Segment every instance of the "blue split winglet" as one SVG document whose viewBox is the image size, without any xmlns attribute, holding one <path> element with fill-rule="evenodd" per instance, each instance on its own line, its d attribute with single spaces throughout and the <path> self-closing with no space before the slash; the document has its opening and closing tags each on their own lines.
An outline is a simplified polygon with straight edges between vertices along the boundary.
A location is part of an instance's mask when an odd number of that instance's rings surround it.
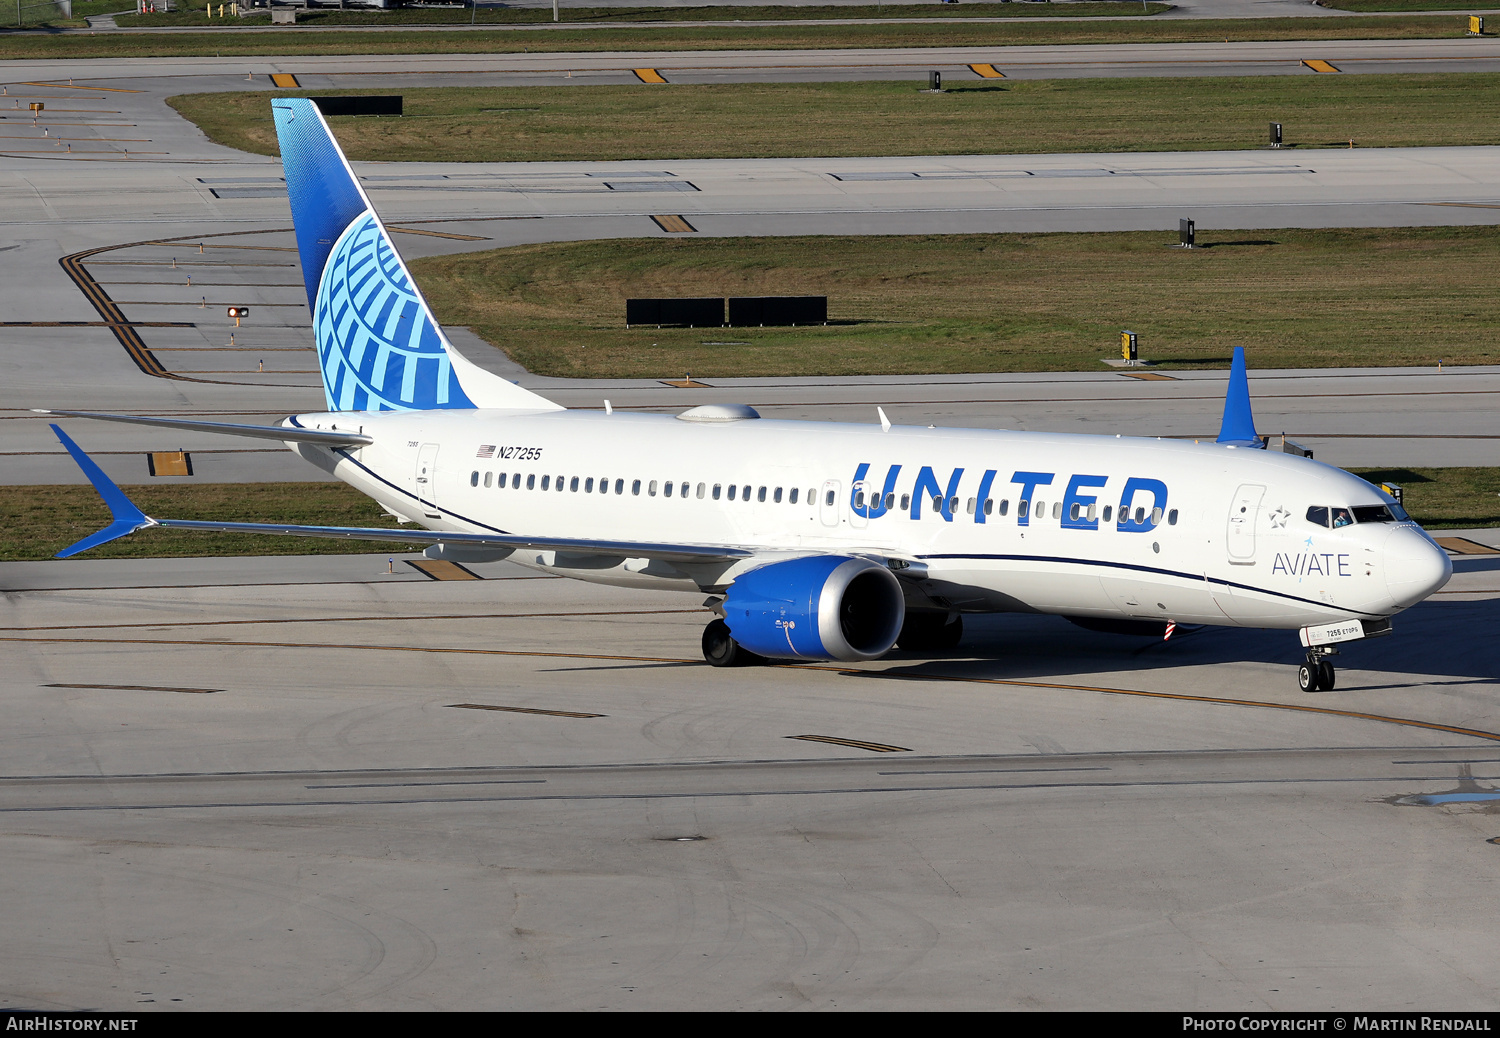
<svg viewBox="0 0 1500 1038">
<path fill-rule="evenodd" d="M 1242 447 L 1259 447 L 1264 446 L 1256 431 L 1252 413 L 1246 365 L 1243 347 L 1235 347 L 1226 397 L 1221 430 L 1216 442 L 1222 445 Z"/>
<path fill-rule="evenodd" d="M 156 523 L 140 511 L 76 443 L 56 425 L 52 424 L 51 429 L 91 482 L 111 512 L 113 522 L 109 526 L 57 553 L 56 558 L 67 558 Z"/>
</svg>

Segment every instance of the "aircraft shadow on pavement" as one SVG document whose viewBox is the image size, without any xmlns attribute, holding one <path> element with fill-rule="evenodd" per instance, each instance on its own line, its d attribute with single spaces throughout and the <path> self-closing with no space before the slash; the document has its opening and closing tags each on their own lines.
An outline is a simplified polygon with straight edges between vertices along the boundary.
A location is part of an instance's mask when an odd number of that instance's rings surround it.
<svg viewBox="0 0 1500 1038">
<path fill-rule="evenodd" d="M 1170 641 L 1087 631 L 1059 617 L 1022 614 L 965 616 L 965 636 L 957 649 L 945 658 L 896 651 L 888 658 L 900 665 L 882 672 L 889 676 L 956 676 L 1082 684 L 1095 674 L 1111 674 L 1118 683 L 1121 674 L 1139 673 L 1144 683 L 1152 671 L 1225 664 L 1254 663 L 1286 667 L 1286 684 L 1294 683 L 1294 669 L 1305 656 L 1296 632 L 1218 627 L 1180 628 Z M 1335 662 L 1342 680 L 1334 692 L 1323 695 L 1430 685 L 1500 684 L 1500 641 L 1488 634 L 1500 628 L 1500 598 L 1475 601 L 1430 600 L 1396 616 L 1392 636 L 1341 644 Z M 1372 672 L 1389 676 L 1378 683 L 1364 683 L 1348 672 Z M 1410 682 L 1389 679 L 1409 674 Z"/>
</svg>

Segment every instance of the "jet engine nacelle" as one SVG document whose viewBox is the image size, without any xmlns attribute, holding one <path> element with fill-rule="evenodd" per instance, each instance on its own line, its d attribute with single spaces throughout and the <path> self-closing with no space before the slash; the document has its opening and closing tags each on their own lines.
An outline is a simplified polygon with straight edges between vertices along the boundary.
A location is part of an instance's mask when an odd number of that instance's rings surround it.
<svg viewBox="0 0 1500 1038">
<path fill-rule="evenodd" d="M 890 651 L 901 629 L 905 611 L 904 594 L 895 576 L 884 566 L 868 559 L 821 555 L 793 559 L 756 568 L 736 577 L 723 602 L 724 619 L 734 639 L 748 651 L 767 657 L 852 661 L 875 659 Z"/>
</svg>

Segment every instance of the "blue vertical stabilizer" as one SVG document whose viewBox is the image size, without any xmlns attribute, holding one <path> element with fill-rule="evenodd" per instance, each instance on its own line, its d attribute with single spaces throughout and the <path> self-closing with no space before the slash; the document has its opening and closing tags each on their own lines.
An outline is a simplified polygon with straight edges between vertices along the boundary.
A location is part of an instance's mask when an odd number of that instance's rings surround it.
<svg viewBox="0 0 1500 1038">
<path fill-rule="evenodd" d="M 387 411 L 489 407 L 550 411 L 558 406 L 471 364 L 451 348 L 315 103 L 307 98 L 275 98 L 272 104 L 328 409 L 332 411 Z"/>
<path fill-rule="evenodd" d="M 1251 405 L 1244 348 L 1235 346 L 1220 433 L 1216 442 L 1222 445 L 1241 447 L 1264 447 L 1263 443 L 1256 431 Z"/>
</svg>

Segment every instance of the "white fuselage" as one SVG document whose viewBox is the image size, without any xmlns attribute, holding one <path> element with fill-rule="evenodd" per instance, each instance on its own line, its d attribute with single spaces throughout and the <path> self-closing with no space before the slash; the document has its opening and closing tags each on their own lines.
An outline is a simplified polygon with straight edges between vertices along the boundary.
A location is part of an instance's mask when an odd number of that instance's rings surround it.
<svg viewBox="0 0 1500 1038">
<path fill-rule="evenodd" d="M 692 564 L 521 550 L 509 557 L 520 564 L 602 583 L 709 591 L 723 590 L 740 570 L 806 552 L 876 556 L 906 567 L 909 601 L 959 612 L 1030 611 L 1087 617 L 1294 628 L 1349 618 L 1378 619 L 1407 608 L 1441 586 L 1452 572 L 1446 554 L 1413 522 L 1370 522 L 1333 529 L 1308 521 L 1308 508 L 1383 504 L 1387 499 L 1370 484 L 1338 468 L 1281 453 L 1171 440 L 766 420 L 691 422 L 671 416 L 573 411 L 432 411 L 307 414 L 287 421 L 310 429 L 363 430 L 375 443 L 343 451 L 288 445 L 401 517 L 436 531 L 732 546 L 755 551 L 751 561 Z M 480 552 L 473 559 L 505 557 L 505 551 Z"/>
</svg>

